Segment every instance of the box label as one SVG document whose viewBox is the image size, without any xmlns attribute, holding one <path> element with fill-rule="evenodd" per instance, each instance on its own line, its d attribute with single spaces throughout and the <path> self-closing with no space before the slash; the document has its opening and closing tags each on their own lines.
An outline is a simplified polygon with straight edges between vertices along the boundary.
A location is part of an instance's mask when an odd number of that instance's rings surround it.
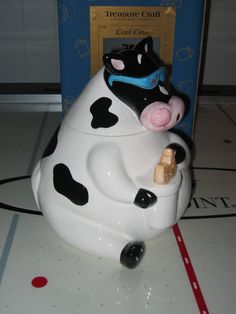
<svg viewBox="0 0 236 314">
<path fill-rule="evenodd" d="M 111 6 L 90 6 L 90 29 L 91 75 L 94 75 L 103 65 L 102 57 L 104 53 L 108 53 L 112 51 L 119 50 L 137 44 L 143 37 L 152 36 L 154 45 L 153 48 L 154 50 L 165 64 L 172 64 L 174 40 L 176 10 L 172 7 L 141 7 Z"/>
</svg>

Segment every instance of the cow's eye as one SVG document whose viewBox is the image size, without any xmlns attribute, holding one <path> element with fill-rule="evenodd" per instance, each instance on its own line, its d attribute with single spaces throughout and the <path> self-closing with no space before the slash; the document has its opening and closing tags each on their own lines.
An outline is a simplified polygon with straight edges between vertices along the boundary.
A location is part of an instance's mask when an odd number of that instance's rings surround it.
<svg viewBox="0 0 236 314">
<path fill-rule="evenodd" d="M 138 54 L 137 57 L 138 63 L 141 64 L 142 56 L 142 54 Z"/>
</svg>

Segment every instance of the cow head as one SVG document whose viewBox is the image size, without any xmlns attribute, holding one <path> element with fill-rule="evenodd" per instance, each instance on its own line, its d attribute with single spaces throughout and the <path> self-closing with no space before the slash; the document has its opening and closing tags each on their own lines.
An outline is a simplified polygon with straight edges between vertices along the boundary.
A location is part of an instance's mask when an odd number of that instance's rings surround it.
<svg viewBox="0 0 236 314">
<path fill-rule="evenodd" d="M 142 125 L 148 129 L 154 131 L 166 130 L 171 128 L 175 125 L 182 119 L 184 111 L 184 105 L 181 99 L 175 96 L 171 96 L 164 87 L 165 75 L 165 69 L 158 60 L 154 58 L 152 38 L 148 37 L 143 40 L 132 48 L 125 49 L 117 53 L 111 53 L 105 54 L 103 58 L 105 68 L 104 75 L 105 81 L 108 87 L 117 97 L 131 108 L 137 115 Z"/>
</svg>

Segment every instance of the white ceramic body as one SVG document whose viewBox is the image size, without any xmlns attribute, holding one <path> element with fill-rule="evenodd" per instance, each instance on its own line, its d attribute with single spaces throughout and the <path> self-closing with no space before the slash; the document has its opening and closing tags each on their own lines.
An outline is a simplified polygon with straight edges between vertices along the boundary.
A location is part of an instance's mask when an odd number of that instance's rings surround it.
<svg viewBox="0 0 236 314">
<path fill-rule="evenodd" d="M 191 191 L 191 180 L 189 170 L 190 154 L 187 146 L 181 138 L 169 131 L 155 132 L 147 130 L 142 126 L 134 112 L 111 93 L 104 82 L 101 70 L 89 83 L 84 91 L 74 104 L 62 123 L 57 139 L 57 145 L 54 152 L 49 156 L 44 158 L 36 165 L 32 177 L 32 185 L 36 200 L 50 224 L 60 237 L 71 245 L 91 254 L 114 259 L 118 261 L 122 250 L 128 242 L 137 240 L 142 241 L 155 237 L 167 228 L 173 225 L 182 216 L 188 205 Z M 53 169 L 55 165 L 62 163 L 67 165 L 75 181 L 82 183 L 87 189 L 89 193 L 89 200 L 84 206 L 78 206 L 55 190 L 53 182 Z M 178 165 L 176 176 L 166 185 L 158 185 L 153 182 L 154 170 L 164 149 L 171 143 L 176 143 L 182 146 L 186 153 L 186 158 Z M 90 123 L 91 119 L 90 106 L 96 99 L 105 96 L 112 99 L 111 111 L 118 115 L 119 122 L 114 128 L 93 130 Z M 146 189 L 153 192 L 158 198 L 157 203 L 150 207 L 144 209 L 134 205 L 134 198 L 140 188 Z"/>
</svg>

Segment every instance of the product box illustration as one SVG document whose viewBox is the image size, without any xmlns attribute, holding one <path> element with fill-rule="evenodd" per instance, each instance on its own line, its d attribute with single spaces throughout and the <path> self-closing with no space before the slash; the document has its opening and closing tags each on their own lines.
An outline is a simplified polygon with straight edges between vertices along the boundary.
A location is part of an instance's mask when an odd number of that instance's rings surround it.
<svg viewBox="0 0 236 314">
<path fill-rule="evenodd" d="M 59 28 L 60 58 L 62 92 L 63 108 L 64 113 L 68 110 L 89 80 L 103 65 L 102 56 L 107 53 L 135 46 L 141 39 L 149 36 L 153 38 L 153 50 L 160 58 L 162 62 L 168 66 L 171 84 L 177 92 L 183 95 L 188 109 L 186 116 L 177 128 L 187 136 L 192 137 L 196 103 L 198 75 L 205 4 L 205 0 L 200 0 L 195 3 L 188 0 L 180 0 L 170 1 L 164 0 L 148 1 L 101 0 L 95 1 L 59 0 L 58 5 Z"/>
<path fill-rule="evenodd" d="M 112 51 L 135 45 L 139 42 L 141 38 L 150 36 L 153 38 L 154 50 L 166 64 L 171 64 L 174 44 L 175 19 L 176 13 L 175 8 L 168 8 L 168 10 L 163 7 L 130 7 L 90 6 L 90 33 L 91 63 L 91 74 L 94 75 L 103 65 L 102 58 L 104 53 L 108 53 Z"/>
</svg>

